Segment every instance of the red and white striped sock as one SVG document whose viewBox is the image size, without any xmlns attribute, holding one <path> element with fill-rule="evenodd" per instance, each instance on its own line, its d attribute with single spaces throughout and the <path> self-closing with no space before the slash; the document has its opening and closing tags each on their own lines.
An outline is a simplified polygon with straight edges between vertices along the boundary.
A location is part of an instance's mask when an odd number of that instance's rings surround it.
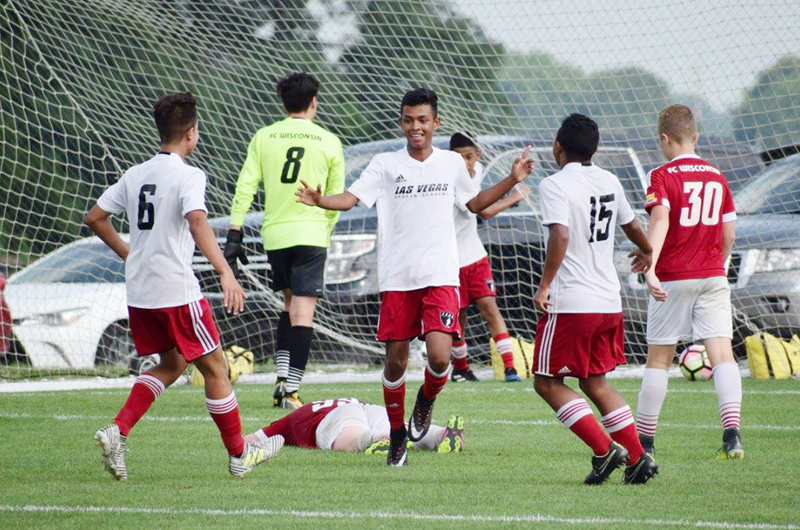
<svg viewBox="0 0 800 530">
<path fill-rule="evenodd" d="M 557 418 L 591 448 L 596 456 L 601 456 L 607 454 L 610 447 L 611 440 L 606 433 L 600 426 L 595 417 L 591 408 L 583 398 L 577 398 L 565 404 L 556 411 Z"/>
<path fill-rule="evenodd" d="M 432 368 L 430 364 L 427 364 L 424 376 L 423 391 L 425 399 L 430 400 L 435 399 L 438 394 L 445 386 L 452 369 L 452 365 L 448 363 L 446 370 L 442 373 L 436 373 Z"/>
<path fill-rule="evenodd" d="M 454 340 L 452 346 L 451 353 L 453 368 L 459 370 L 464 370 L 468 368 L 468 350 L 466 341 L 462 339 L 458 340 Z"/>
<path fill-rule="evenodd" d="M 405 372 L 397 381 L 391 381 L 387 380 L 385 374 L 382 377 L 384 401 L 386 407 L 391 429 L 395 430 L 403 428 L 405 424 L 405 420 L 404 403 L 406 391 L 405 381 L 406 377 Z"/>
<path fill-rule="evenodd" d="M 206 406 L 212 418 L 219 429 L 224 446 L 230 455 L 241 455 L 244 450 L 244 441 L 241 431 L 241 424 L 238 404 L 234 391 L 228 397 L 221 399 L 211 399 L 206 397 Z"/>
<path fill-rule="evenodd" d="M 145 373 L 137 378 L 124 405 L 120 410 L 114 421 L 119 426 L 120 432 L 123 436 L 128 436 L 130 431 L 134 426 L 149 409 L 152 404 L 165 389 L 164 383 L 150 373 Z"/>
<path fill-rule="evenodd" d="M 607 414 L 601 418 L 602 423 L 613 440 L 623 446 L 628 452 L 628 465 L 635 463 L 643 454 L 644 450 L 639 440 L 631 409 L 627 404 Z"/>
<path fill-rule="evenodd" d="M 507 333 L 502 333 L 493 337 L 495 343 L 503 361 L 504 368 L 513 368 L 514 364 L 512 342 L 510 335 Z"/>
<path fill-rule="evenodd" d="M 667 393 L 668 383 L 668 374 L 667 370 L 652 368 L 646 368 L 643 377 L 640 392 L 638 398 L 636 415 L 637 429 L 639 434 L 653 437 L 655 434 L 661 409 Z"/>
<path fill-rule="evenodd" d="M 741 376 L 736 362 L 725 362 L 719 364 L 712 369 L 712 377 L 718 399 L 719 411 L 722 424 L 724 429 L 735 427 L 736 429 L 740 427 L 742 393 Z"/>
</svg>

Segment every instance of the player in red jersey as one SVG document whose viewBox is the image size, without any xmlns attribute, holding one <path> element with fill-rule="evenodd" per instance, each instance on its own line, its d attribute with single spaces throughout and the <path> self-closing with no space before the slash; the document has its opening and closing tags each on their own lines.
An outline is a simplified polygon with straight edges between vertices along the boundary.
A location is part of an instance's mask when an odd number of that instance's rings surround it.
<svg viewBox="0 0 800 530">
<path fill-rule="evenodd" d="M 735 239 L 734 222 L 736 215 L 732 198 L 725 176 L 715 167 L 696 155 L 695 148 L 698 136 L 695 119 L 690 109 L 683 105 L 671 105 L 660 113 L 658 131 L 662 151 L 669 162 L 650 173 L 645 206 L 651 217 L 648 238 L 653 248 L 653 265 L 645 275 L 649 292 L 647 332 L 648 350 L 646 367 L 637 407 L 637 420 L 640 439 L 648 452 L 654 452 L 654 437 L 661 408 L 667 392 L 667 371 L 675 355 L 677 343 L 703 340 L 713 368 L 713 377 L 723 429 L 723 446 L 719 454 L 726 458 L 743 458 L 744 450 L 741 442 L 740 421 L 742 391 L 740 374 L 732 350 L 732 311 L 725 265 Z"/>
<path fill-rule="evenodd" d="M 297 192 L 298 202 L 331 210 L 348 210 L 360 203 L 367 207 L 376 206 L 378 214 L 378 270 L 381 305 L 377 339 L 387 344 L 383 379 L 384 398 L 391 426 L 391 449 L 386 463 L 395 468 L 406 464 L 406 438 L 416 442 L 424 436 L 428 428 L 435 399 L 446 383 L 449 375 L 452 341 L 460 336 L 459 313 L 459 265 L 453 206 L 479 213 L 498 200 L 532 172 L 533 162 L 527 158 L 530 148 L 515 161 L 509 176 L 490 188 L 480 191 L 474 187 L 460 154 L 435 148 L 431 144 L 433 134 L 440 124 L 436 94 L 431 89 L 419 88 L 406 92 L 400 106 L 400 124 L 407 140 L 406 147 L 396 152 L 377 154 L 358 179 L 343 194 L 323 196 L 321 186 L 314 189 L 305 184 Z M 424 338 L 427 350 L 427 363 L 424 382 L 419 391 L 407 428 L 404 421 L 405 377 L 409 352 L 409 341 L 415 337 Z"/>
<path fill-rule="evenodd" d="M 229 456 L 229 471 L 239 478 L 276 454 L 283 444 L 281 437 L 246 445 L 242 436 L 238 402 L 227 375 L 227 366 L 210 306 L 201 293 L 199 282 L 191 267 L 195 243 L 220 275 L 225 308 L 235 315 L 243 309 L 245 294 L 222 254 L 207 220 L 205 200 L 206 174 L 183 160 L 192 153 L 199 139 L 196 99 L 189 92 L 164 95 L 154 106 L 153 114 L 161 140 L 161 151 L 150 159 L 127 170 L 121 178 L 104 192 L 86 216 L 86 223 L 125 263 L 127 300 L 131 333 L 138 356 L 160 354 L 160 363 L 137 378 L 128 398 L 111 425 L 98 430 L 94 437 L 107 471 L 120 481 L 128 478 L 124 456 L 128 434 L 163 391 L 178 379 L 192 362 L 202 374 L 205 382 L 206 407 L 219 430 Z M 122 240 L 110 220 L 111 215 L 126 212 L 130 223 L 130 246 Z"/>
<path fill-rule="evenodd" d="M 306 404 L 288 415 L 245 437 L 245 441 L 253 443 L 279 435 L 284 437 L 286 445 L 315 449 L 387 455 L 389 448 L 390 426 L 386 408 L 378 405 L 366 404 L 355 398 L 340 398 L 324 400 Z M 464 420 L 459 416 L 451 415 L 447 427 L 431 425 L 427 433 L 411 446 L 416 449 L 437 451 L 441 453 L 460 452 L 464 449 Z"/>
<path fill-rule="evenodd" d="M 607 383 L 606 374 L 625 362 L 623 338 L 624 332 L 619 280 L 614 264 L 615 226 L 620 225 L 626 236 L 638 247 L 632 254 L 634 272 L 643 271 L 649 266 L 651 249 L 616 176 L 592 164 L 591 159 L 597 149 L 599 138 L 597 123 L 585 116 L 573 113 L 563 121 L 554 143 L 553 154 L 561 170 L 541 182 L 539 188 L 543 225 L 547 227 L 546 257 L 540 285 L 534 297 L 537 308 L 544 313 L 538 321 L 534 359 L 534 389 L 556 412 L 557 418 L 593 450 L 592 470 L 583 483 L 593 485 L 603 483 L 615 469 L 627 463 L 623 482 L 630 484 L 646 483 L 657 471 L 658 465 L 643 449 L 638 439 L 631 409 L 617 391 Z M 563 382 L 565 377 L 577 377 L 581 389 L 599 409 L 605 432 L 600 426 L 586 400 Z"/>
</svg>

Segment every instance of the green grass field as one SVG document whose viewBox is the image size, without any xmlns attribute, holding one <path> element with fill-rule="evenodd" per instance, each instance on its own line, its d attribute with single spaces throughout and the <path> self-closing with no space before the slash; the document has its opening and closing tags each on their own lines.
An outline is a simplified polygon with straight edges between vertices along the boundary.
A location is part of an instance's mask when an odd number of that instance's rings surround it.
<svg viewBox="0 0 800 530">
<path fill-rule="evenodd" d="M 741 461 L 719 461 L 715 453 L 722 440 L 713 385 L 673 379 L 657 433 L 657 456 L 662 472 L 646 486 L 624 486 L 618 470 L 603 487 L 585 487 L 581 482 L 589 469 L 590 451 L 560 423 L 527 382 L 514 385 L 492 382 L 448 385 L 437 401 L 433 421 L 443 423 L 451 412 L 466 417 L 466 452 L 458 454 L 411 453 L 407 468 L 387 468 L 384 457 L 312 451 L 289 447 L 241 481 L 230 476 L 220 438 L 204 407 L 202 389 L 180 386 L 165 392 L 129 437 L 128 482 L 118 482 L 105 472 L 91 438 L 96 429 L 110 423 L 128 393 L 124 390 L 0 394 L 0 528 L 372 528 L 601 528 L 676 527 L 785 529 L 800 528 L 800 383 L 796 381 L 768 382 L 744 381 L 743 434 L 747 457 Z M 282 412 L 269 406 L 272 388 L 245 384 L 236 388 L 247 433 L 279 417 Z M 380 383 L 368 384 L 304 385 L 305 400 L 355 396 L 367 402 L 383 403 Z M 640 380 L 612 381 L 634 407 Z M 410 383 L 406 402 L 411 405 L 418 383 Z"/>
</svg>

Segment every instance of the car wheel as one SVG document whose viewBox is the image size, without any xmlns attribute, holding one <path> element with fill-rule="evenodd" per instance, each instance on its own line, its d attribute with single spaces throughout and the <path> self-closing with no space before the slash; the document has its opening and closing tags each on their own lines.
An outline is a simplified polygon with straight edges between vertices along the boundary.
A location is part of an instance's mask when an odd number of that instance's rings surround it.
<svg viewBox="0 0 800 530">
<path fill-rule="evenodd" d="M 110 325 L 104 332 L 99 343 L 96 354 L 95 365 L 118 365 L 127 367 L 132 356 L 135 356 L 135 348 L 131 336 L 129 328 L 126 321 L 119 321 Z"/>
</svg>

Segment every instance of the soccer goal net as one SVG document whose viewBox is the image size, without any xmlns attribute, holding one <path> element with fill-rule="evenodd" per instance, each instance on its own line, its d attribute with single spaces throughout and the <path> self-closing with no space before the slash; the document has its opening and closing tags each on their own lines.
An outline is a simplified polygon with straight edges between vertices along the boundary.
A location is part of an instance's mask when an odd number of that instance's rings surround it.
<svg viewBox="0 0 800 530">
<path fill-rule="evenodd" d="M 159 149 L 150 113 L 156 98 L 170 91 L 192 91 L 199 101 L 201 141 L 190 161 L 209 175 L 207 198 L 212 224 L 223 239 L 236 179 L 253 132 L 285 115 L 273 88 L 279 78 L 298 69 L 312 73 L 321 81 L 318 122 L 340 136 L 345 146 L 349 184 L 375 154 L 404 147 L 398 123 L 399 101 L 406 90 L 423 85 L 438 91 L 442 124 L 434 143 L 444 149 L 453 131 L 468 131 L 481 146 L 486 186 L 503 177 L 525 145 L 531 145 L 538 165 L 528 184 L 534 192 L 516 206 L 480 224 L 479 231 L 489 253 L 498 290 L 498 304 L 512 334 L 533 341 L 537 315 L 532 304 L 545 256 L 536 183 L 556 169 L 550 148 L 561 119 L 573 111 L 590 115 L 600 124 L 602 141 L 594 162 L 618 175 L 642 220 L 647 171 L 663 163 L 656 135 L 657 112 L 674 101 L 692 106 L 700 126 L 699 154 L 722 169 L 738 199 L 738 238 L 726 270 L 735 309 L 735 348 L 743 356 L 742 337 L 763 330 L 790 337 L 800 322 L 800 156 L 792 156 L 800 142 L 800 4 L 792 0 L 731 5 L 727 0 L 641 2 L 637 0 L 534 2 L 519 0 L 71 0 L 8 0 L 0 5 L 0 62 L 2 113 L 0 121 L 0 268 L 8 277 L 0 320 L 0 378 L 34 375 L 128 373 L 132 348 L 127 322 L 123 264 L 82 226 L 84 214 L 125 169 L 152 156 Z M 379 300 L 376 265 L 376 214 L 358 207 L 342 216 L 334 235 L 326 270 L 326 295 L 318 306 L 312 361 L 369 364 L 382 361 L 382 346 L 375 341 Z M 249 294 L 245 315 L 223 316 L 219 287 L 207 262 L 198 253 L 194 265 L 215 311 L 225 344 L 247 347 L 263 362 L 273 358 L 275 322 L 283 301 L 271 291 L 270 269 L 259 243 L 260 214 L 251 213 L 245 225 L 250 261 L 242 280 Z M 642 361 L 647 295 L 642 278 L 629 272 L 626 243 L 620 238 L 615 263 L 621 281 L 630 361 Z M 466 335 L 475 361 L 487 360 L 489 331 L 475 308 L 470 310 Z"/>
</svg>

